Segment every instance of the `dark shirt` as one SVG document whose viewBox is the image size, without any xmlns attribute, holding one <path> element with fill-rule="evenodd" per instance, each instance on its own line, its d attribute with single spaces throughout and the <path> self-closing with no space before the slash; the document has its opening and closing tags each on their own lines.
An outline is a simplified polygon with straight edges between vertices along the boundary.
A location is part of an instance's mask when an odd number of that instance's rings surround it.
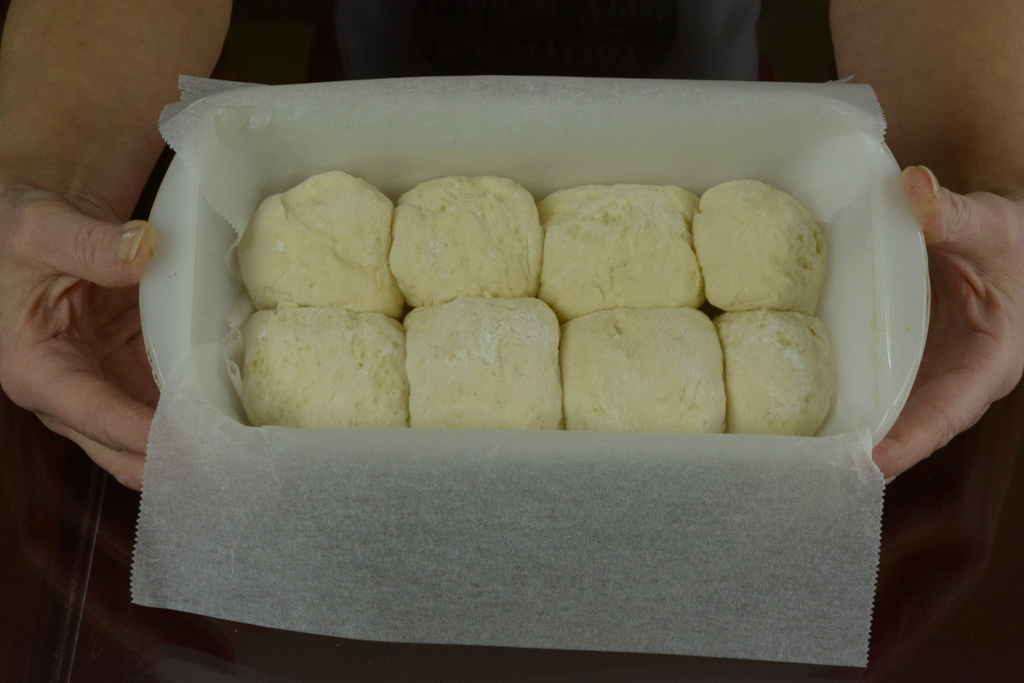
<svg viewBox="0 0 1024 683">
<path fill-rule="evenodd" d="M 338 0 L 335 21 L 345 78 L 474 74 L 502 74 L 753 80 L 758 72 L 756 30 L 760 0 L 402 0 Z"/>
</svg>

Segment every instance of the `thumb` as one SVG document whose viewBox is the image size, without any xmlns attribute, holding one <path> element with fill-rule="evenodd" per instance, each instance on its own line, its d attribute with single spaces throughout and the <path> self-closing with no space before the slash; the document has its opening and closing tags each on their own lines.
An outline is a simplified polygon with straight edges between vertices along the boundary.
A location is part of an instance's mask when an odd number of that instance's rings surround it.
<svg viewBox="0 0 1024 683">
<path fill-rule="evenodd" d="M 978 201 L 981 195 L 964 196 L 943 188 L 936 177 L 928 168 L 921 166 L 911 166 L 903 170 L 902 179 L 904 191 L 921 226 L 928 247 L 952 256 L 966 256 L 973 260 L 989 255 L 1005 246 L 998 243 L 996 231 L 976 229 L 980 226 L 997 222 L 998 217 L 991 215 L 994 209 L 983 201 Z"/>
<path fill-rule="evenodd" d="M 105 287 L 122 287 L 138 283 L 152 255 L 156 239 L 155 229 L 146 221 L 131 221 L 124 224 L 110 223 L 87 219 L 69 231 L 66 226 L 58 229 L 60 233 L 54 240 L 54 251 L 46 263 L 57 271 L 69 274 Z"/>
<path fill-rule="evenodd" d="M 956 264 L 955 273 L 972 288 L 980 292 L 986 282 L 997 290 L 1018 297 L 1017 292 L 1024 292 L 1024 240 L 1020 240 L 1020 226 L 1024 225 L 1024 203 L 1012 200 L 987 192 L 974 192 L 964 195 L 942 188 L 936 178 L 926 167 L 914 166 L 904 170 L 902 176 L 904 190 L 920 224 L 929 250 L 950 264 Z M 939 275 L 938 269 L 932 269 L 933 278 Z"/>
<path fill-rule="evenodd" d="M 14 263 L 19 263 L 48 274 L 65 274 L 106 287 L 122 287 L 138 283 L 153 252 L 157 236 L 153 226 L 143 220 L 121 223 L 99 220 L 84 214 L 63 201 L 40 192 L 25 195 L 11 213 L 3 235 L 4 246 Z"/>
<path fill-rule="evenodd" d="M 926 166 L 910 166 L 902 171 L 902 182 L 904 191 L 920 223 L 929 247 L 940 248 L 945 245 L 949 246 L 952 241 L 952 225 L 966 220 L 963 215 L 964 209 L 956 200 L 957 195 L 942 188 L 937 178 Z"/>
</svg>

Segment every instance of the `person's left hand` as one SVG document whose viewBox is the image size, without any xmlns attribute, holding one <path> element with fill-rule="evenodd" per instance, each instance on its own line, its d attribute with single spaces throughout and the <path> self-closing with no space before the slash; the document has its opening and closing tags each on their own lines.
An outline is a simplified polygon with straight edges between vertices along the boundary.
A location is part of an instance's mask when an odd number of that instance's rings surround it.
<svg viewBox="0 0 1024 683">
<path fill-rule="evenodd" d="M 930 325 L 921 366 L 907 404 L 890 432 L 874 449 L 874 460 L 887 478 L 897 476 L 950 441 L 956 435 L 973 425 L 993 402 L 1008 394 L 1021 379 L 1024 362 L 1024 202 L 988 193 L 957 194 L 941 187 L 932 172 L 922 167 L 908 167 L 902 175 L 904 189 L 922 227 L 929 254 L 929 272 L 932 288 Z"/>
<path fill-rule="evenodd" d="M 103 212 L 96 207 L 79 207 L 54 194 L 14 184 L 0 190 L 0 383 L 11 400 L 36 413 L 50 429 L 74 441 L 98 464 L 130 488 L 140 489 L 148 433 L 158 395 L 142 338 L 137 286 L 154 248 L 155 233 L 151 225 L 139 220 L 123 224 L 113 220 L 102 220 Z"/>
</svg>

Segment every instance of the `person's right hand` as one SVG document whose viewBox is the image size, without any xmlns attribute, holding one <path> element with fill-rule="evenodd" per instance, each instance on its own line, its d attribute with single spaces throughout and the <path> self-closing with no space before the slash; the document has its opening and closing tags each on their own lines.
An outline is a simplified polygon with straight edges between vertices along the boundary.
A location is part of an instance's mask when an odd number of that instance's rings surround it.
<svg viewBox="0 0 1024 683">
<path fill-rule="evenodd" d="M 140 490 L 148 434 L 158 394 L 143 343 L 138 302 L 138 284 L 155 246 L 155 233 L 151 225 L 137 220 L 122 225 L 110 214 L 84 201 L 80 207 L 50 193 L 19 185 L 0 188 L 0 386 L 14 402 L 36 413 L 50 429 L 74 441 L 100 466 L 125 485 Z"/>
</svg>

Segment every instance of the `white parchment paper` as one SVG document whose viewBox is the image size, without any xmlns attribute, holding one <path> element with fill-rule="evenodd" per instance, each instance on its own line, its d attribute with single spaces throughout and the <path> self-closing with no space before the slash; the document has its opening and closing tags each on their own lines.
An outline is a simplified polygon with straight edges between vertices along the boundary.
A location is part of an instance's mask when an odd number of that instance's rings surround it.
<svg viewBox="0 0 1024 683">
<path fill-rule="evenodd" d="M 863 409 L 842 410 L 829 437 L 809 438 L 503 431 L 300 430 L 245 426 L 219 344 L 193 344 L 169 364 L 151 434 L 132 578 L 134 602 L 275 627 L 359 639 L 688 654 L 857 666 L 866 664 L 884 484 L 870 457 L 872 435 Z M 862 150 L 880 146 L 885 124 L 869 90 L 852 86 L 770 88 L 724 84 L 601 82 L 599 96 L 587 79 L 416 79 L 267 89 L 189 82 L 195 97 L 167 110 L 161 129 L 190 170 L 217 219 L 239 233 L 261 199 L 328 168 L 342 168 L 377 185 L 393 198 L 419 181 L 442 175 L 488 173 L 513 177 L 537 195 L 587 182 L 671 182 L 699 191 L 727 179 L 752 175 L 791 188 L 819 220 L 839 224 L 872 177 Z M 218 339 L 218 316 L 193 310 L 191 340 Z M 192 300 L 207 301 L 205 288 L 230 286 L 227 264 L 212 276 L 207 260 Z M 875 310 L 876 295 L 871 290 L 835 315 L 838 321 Z M 870 233 L 831 239 L 872 257 Z M 652 128 L 665 133 L 638 137 L 627 132 Z M 867 350 L 870 355 L 876 334 L 868 320 Z M 573 119 L 578 130 L 568 139 L 561 131 Z M 513 95 L 520 105 L 500 119 Z M 872 375 L 864 391 L 876 391 L 879 380 Z M 766 107 L 774 134 L 765 136 Z"/>
</svg>

